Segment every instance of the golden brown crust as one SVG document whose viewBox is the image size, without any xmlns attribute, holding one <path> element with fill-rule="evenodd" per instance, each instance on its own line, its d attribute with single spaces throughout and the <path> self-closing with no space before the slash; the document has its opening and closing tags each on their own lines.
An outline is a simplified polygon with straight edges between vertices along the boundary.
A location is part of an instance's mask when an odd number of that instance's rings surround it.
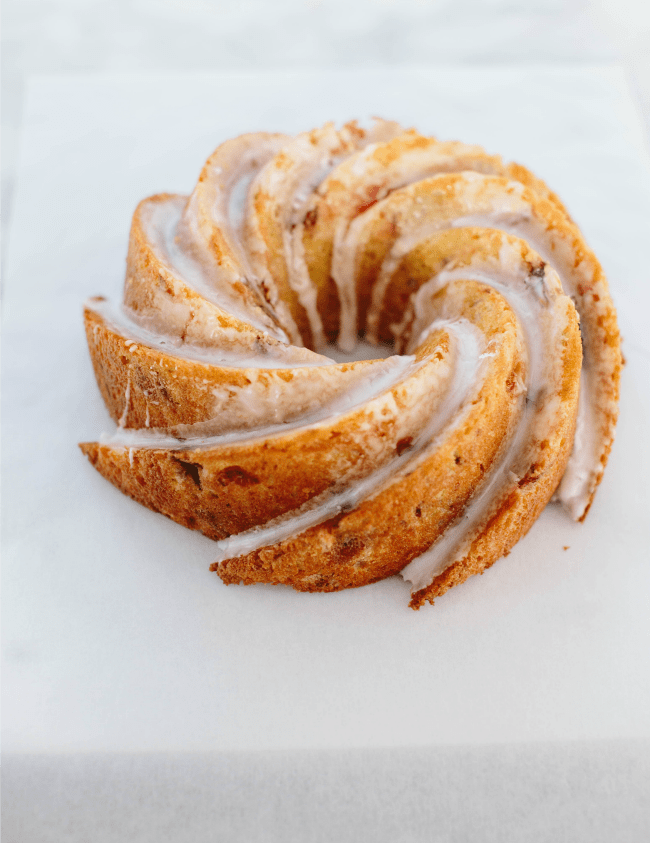
<svg viewBox="0 0 650 843">
<path fill-rule="evenodd" d="M 213 336 L 223 334 L 234 338 L 254 354 L 260 343 L 274 342 L 264 331 L 234 316 L 201 295 L 172 269 L 156 250 L 147 231 L 150 216 L 159 207 L 174 201 L 182 208 L 187 198 L 170 194 L 159 194 L 141 201 L 134 214 L 130 234 L 124 294 L 124 305 L 155 331 L 171 335 L 200 346 L 210 346 Z M 243 301 L 255 312 L 259 312 L 259 300 L 240 282 L 236 288 Z M 269 328 L 274 323 L 269 319 Z"/>
<path fill-rule="evenodd" d="M 203 435 L 257 428 L 266 423 L 287 423 L 335 398 L 343 390 L 361 386 L 373 372 L 373 361 L 357 361 L 338 365 L 271 368 L 214 364 L 206 354 L 206 362 L 182 356 L 197 350 L 190 345 L 167 343 L 167 347 L 147 345 L 148 336 L 141 342 L 102 313 L 102 298 L 89 300 L 83 311 L 88 345 L 98 385 L 112 418 L 124 428 L 170 430 L 183 426 L 204 423 Z M 271 410 L 271 417 L 256 416 L 251 406 L 246 413 L 246 404 L 255 401 Z M 137 332 L 138 326 L 134 323 L 132 330 Z"/>
<path fill-rule="evenodd" d="M 319 423 L 300 427 L 291 432 L 272 435 L 249 434 L 240 442 L 221 445 L 218 438 L 202 447 L 183 448 L 181 443 L 173 449 L 147 446 L 84 443 L 81 447 L 92 463 L 107 479 L 135 500 L 185 526 L 200 530 L 211 538 L 219 539 L 263 523 L 295 509 L 324 492 L 361 479 L 388 462 L 415 438 L 435 406 L 437 394 L 443 392 L 451 371 L 438 349 L 444 347 L 444 339 L 437 331 L 428 339 L 419 355 L 423 365 L 379 395 L 346 412 L 334 414 Z M 346 373 L 353 365 L 368 370 L 372 361 L 342 366 Z M 139 385 L 135 377 L 130 383 Z"/>
<path fill-rule="evenodd" d="M 259 581 L 286 582 L 301 590 L 333 590 L 366 584 L 399 572 L 408 561 L 431 545 L 462 510 L 498 455 L 509 428 L 516 422 L 520 403 L 508 386 L 515 371 L 519 372 L 523 364 L 514 316 L 503 299 L 495 292 L 479 285 L 468 284 L 464 292 L 463 313 L 470 315 L 486 336 L 497 339 L 496 356 L 490 364 L 491 371 L 461 425 L 439 446 L 387 488 L 352 511 L 336 516 L 296 537 L 213 567 L 226 582 L 250 582 Z"/>
<path fill-rule="evenodd" d="M 211 419 L 214 414 L 214 396 L 212 390 L 227 384 L 235 389 L 247 386 L 246 372 L 241 369 L 231 369 L 227 372 L 223 369 L 190 360 L 170 356 L 161 351 L 133 341 L 111 326 L 98 312 L 87 306 L 84 310 L 84 319 L 88 344 L 97 382 L 110 415 L 115 421 L 128 428 L 166 428 L 181 424 L 191 424 Z"/>
<path fill-rule="evenodd" d="M 601 441 L 600 469 L 594 477 L 587 509 L 601 480 L 614 437 L 618 406 L 621 365 L 620 342 L 616 313 L 602 268 L 576 226 L 560 210 L 555 201 L 539 196 L 526 187 L 522 190 L 506 178 L 486 176 L 472 193 L 472 200 L 483 214 L 499 205 L 504 197 L 511 197 L 514 204 L 530 213 L 527 224 L 546 240 L 546 247 L 564 270 L 564 277 L 571 285 L 570 294 L 580 314 L 583 343 L 595 395 L 596 416 L 594 421 Z M 366 215 L 363 232 L 359 236 L 363 243 L 357 258 L 355 283 L 358 290 L 369 290 L 397 240 L 429 215 L 444 226 L 456 215 L 463 216 L 467 183 L 461 173 L 434 177 L 395 192 Z M 391 326 L 395 314 L 403 312 L 406 300 L 418 287 L 410 273 L 407 284 L 394 274 L 384 295 L 377 333 L 382 342 L 394 335 Z M 432 269 L 432 275 L 443 269 L 440 261 Z M 457 263 L 467 258 L 460 254 L 454 258 Z M 452 231 L 447 235 L 452 239 L 459 236 Z M 450 260 L 447 251 L 442 261 Z"/>
</svg>

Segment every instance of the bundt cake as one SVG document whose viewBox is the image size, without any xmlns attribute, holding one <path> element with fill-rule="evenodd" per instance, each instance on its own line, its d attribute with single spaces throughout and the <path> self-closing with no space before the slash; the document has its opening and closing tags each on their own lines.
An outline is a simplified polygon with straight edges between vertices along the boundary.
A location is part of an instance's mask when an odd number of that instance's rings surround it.
<svg viewBox="0 0 650 843">
<path fill-rule="evenodd" d="M 506 555 L 555 494 L 573 519 L 584 519 L 607 462 L 616 424 L 621 357 L 616 315 L 602 269 L 557 196 L 526 169 L 463 143 L 440 141 L 377 119 L 370 127 L 330 125 L 292 137 L 257 132 L 226 141 L 209 157 L 191 196 L 160 194 L 141 201 L 133 216 L 122 307 L 94 297 L 84 307 L 88 344 L 99 388 L 118 431 L 81 448 L 101 474 L 136 501 L 216 540 L 214 569 L 225 583 L 283 583 L 305 591 L 328 591 L 363 585 L 399 573 L 412 585 L 411 605 L 416 609 Z M 382 349 L 376 358 L 339 363 L 331 358 L 333 343 L 351 355 L 359 338 Z"/>
</svg>

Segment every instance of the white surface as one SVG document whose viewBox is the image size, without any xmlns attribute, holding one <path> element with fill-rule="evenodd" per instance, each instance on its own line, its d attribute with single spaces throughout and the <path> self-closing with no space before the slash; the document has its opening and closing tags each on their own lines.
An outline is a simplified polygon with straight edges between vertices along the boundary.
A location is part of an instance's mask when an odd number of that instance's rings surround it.
<svg viewBox="0 0 650 843">
<path fill-rule="evenodd" d="M 621 62 L 645 122 L 646 134 L 650 128 L 650 4 L 645 0 L 354 0 L 247 0 L 235 3 L 224 0 L 4 0 L 2 22 L 2 113 L 3 135 L 2 176 L 3 234 L 10 216 L 25 83 L 33 73 L 135 72 L 264 70 L 286 68 L 323 68 L 394 67 L 411 61 L 427 65 L 511 63 Z"/>
<path fill-rule="evenodd" d="M 134 78 L 42 79 L 30 88 L 9 257 L 4 330 L 4 749 L 11 752 L 166 751 L 411 746 L 642 737 L 650 735 L 650 616 L 646 607 L 650 583 L 650 343 L 645 322 L 650 298 L 647 280 L 647 241 L 650 228 L 650 179 L 640 129 L 620 74 L 615 69 L 416 70 L 395 71 Z M 238 132 L 263 128 L 296 131 L 324 121 L 376 113 L 404 121 L 439 136 L 477 142 L 527 165 L 559 192 L 603 263 L 618 306 L 626 353 L 619 435 L 601 488 L 586 524 L 574 524 L 551 508 L 507 559 L 415 614 L 407 608 L 408 588 L 398 579 L 341 594 L 307 595 L 276 587 L 226 587 L 209 570 L 212 542 L 136 505 L 99 477 L 75 446 L 111 427 L 93 378 L 82 329 L 81 302 L 90 294 L 120 295 L 130 214 L 139 198 L 156 191 L 190 191 L 206 157 L 220 141 Z"/>
<path fill-rule="evenodd" d="M 238 841 L 245 843 L 484 843 L 643 843 L 650 839 L 650 814 L 647 803 L 650 762 L 649 743 L 616 742 L 600 744 L 521 744 L 503 747 L 451 747 L 372 750 L 283 752 L 128 755 L 15 756 L 5 761 L 3 840 L 7 843 L 192 843 Z"/>
</svg>

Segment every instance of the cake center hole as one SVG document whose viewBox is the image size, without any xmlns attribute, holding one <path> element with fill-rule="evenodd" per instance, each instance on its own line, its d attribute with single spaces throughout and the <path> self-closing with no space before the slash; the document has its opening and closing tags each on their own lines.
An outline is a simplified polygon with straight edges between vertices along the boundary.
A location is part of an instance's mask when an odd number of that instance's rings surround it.
<svg viewBox="0 0 650 843">
<path fill-rule="evenodd" d="M 382 343 L 378 345 L 373 345 L 361 338 L 359 338 L 355 347 L 351 352 L 344 352 L 334 343 L 328 343 L 321 353 L 339 363 L 344 363 L 362 360 L 384 359 L 395 354 L 393 343 Z"/>
</svg>

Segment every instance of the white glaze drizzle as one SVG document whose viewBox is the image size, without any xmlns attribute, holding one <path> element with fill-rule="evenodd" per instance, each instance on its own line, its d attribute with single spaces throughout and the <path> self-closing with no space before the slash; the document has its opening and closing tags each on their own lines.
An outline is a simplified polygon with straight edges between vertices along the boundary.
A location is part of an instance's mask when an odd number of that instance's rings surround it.
<svg viewBox="0 0 650 843">
<path fill-rule="evenodd" d="M 308 502 L 301 508 L 271 521 L 266 524 L 217 542 L 218 553 L 214 561 L 219 562 L 247 554 L 264 547 L 275 545 L 354 507 L 364 500 L 373 497 L 413 467 L 437 446 L 439 436 L 461 422 L 470 396 L 478 390 L 485 376 L 486 366 L 480 355 L 485 349 L 485 337 L 464 318 L 451 322 L 439 321 L 433 328 L 446 328 L 452 340 L 454 359 L 454 370 L 447 392 L 408 452 L 393 459 L 356 484 L 335 493 L 328 492 Z"/>
<path fill-rule="evenodd" d="M 86 301 L 85 306 L 90 310 L 96 313 L 115 331 L 129 340 L 160 351 L 167 355 L 180 359 L 187 359 L 206 364 L 224 367 L 263 369 L 285 369 L 289 367 L 317 367 L 331 365 L 335 362 L 329 358 L 304 349 L 278 343 L 260 344 L 260 355 L 253 356 L 230 345 L 207 348 L 191 344 L 173 336 L 151 331 L 133 319 L 130 311 L 115 307 L 106 300 L 94 298 Z"/>
<path fill-rule="evenodd" d="M 246 212 L 248 223 L 248 241 L 254 268 L 259 275 L 269 276 L 264 264 L 264 258 L 267 248 L 261 236 L 255 216 L 255 195 L 260 189 L 278 200 L 282 221 L 283 248 L 288 274 L 288 280 L 308 318 L 314 348 L 321 351 L 326 343 L 322 322 L 317 305 L 317 291 L 311 279 L 305 258 L 303 238 L 305 216 L 311 204 L 313 195 L 332 170 L 357 150 L 377 141 L 390 139 L 403 131 L 399 125 L 390 121 L 376 120 L 374 126 L 361 138 L 347 127 L 337 131 L 332 124 L 327 124 L 317 133 L 304 133 L 296 137 L 282 152 L 292 163 L 291 168 L 270 166 L 262 170 L 251 185 Z"/>
<path fill-rule="evenodd" d="M 367 318 L 368 327 L 367 336 L 370 341 L 376 341 L 380 315 L 388 284 L 401 258 L 425 237 L 449 228 L 486 227 L 508 233 L 525 240 L 558 274 L 565 292 L 574 299 L 580 316 L 580 301 L 576 294 L 577 283 L 574 276 L 573 258 L 566 253 L 566 244 L 547 230 L 546 223 L 535 218 L 529 206 L 521 197 L 524 187 L 516 181 L 507 185 L 511 191 L 493 199 L 493 211 L 485 213 L 467 214 L 451 220 L 429 221 L 398 239 L 393 246 L 373 288 L 372 299 Z M 580 434 L 576 439 L 557 497 L 574 520 L 582 517 L 589 502 L 597 479 L 603 471 L 600 455 L 601 438 L 594 420 L 595 390 L 594 378 L 598 376 L 593 370 L 590 349 L 590 337 L 583 332 L 583 364 L 577 423 Z M 351 223 L 347 236 L 341 246 L 341 275 L 350 285 L 354 280 L 354 267 L 358 242 L 358 232 L 364 224 L 363 215 Z M 462 172 L 467 184 L 464 193 L 464 202 L 470 206 L 472 201 L 471 191 L 480 187 L 481 175 L 473 172 Z M 356 321 L 356 296 L 348 296 L 354 315 Z"/>
<path fill-rule="evenodd" d="M 278 134 L 252 133 L 230 140 L 218 147 L 207 163 L 201 178 L 188 201 L 177 229 L 178 246 L 201 264 L 209 275 L 211 284 L 228 295 L 236 283 L 249 289 L 248 307 L 271 335 L 286 342 L 292 341 L 298 347 L 302 344 L 288 307 L 279 297 L 272 281 L 267 278 L 263 291 L 260 277 L 253 271 L 244 240 L 243 232 L 249 189 L 257 175 L 280 151 L 291 140 L 289 136 Z M 220 245 L 220 256 L 216 261 L 211 241 L 214 237 Z"/>
<path fill-rule="evenodd" d="M 486 158 L 481 147 L 453 143 L 454 152 L 440 151 L 439 144 L 433 142 L 429 147 L 409 149 L 386 165 L 371 160 L 379 144 L 371 145 L 356 156 L 353 163 L 352 172 L 360 184 L 348 185 L 352 195 L 362 184 L 365 188 L 368 182 L 378 181 L 375 202 L 383 199 L 391 192 L 431 177 L 445 173 L 463 173 L 469 183 L 474 176 L 478 181 L 485 174 L 499 175 L 502 170 L 500 158 Z M 348 350 L 354 346 L 357 334 L 357 301 L 354 286 L 354 261 L 356 254 L 357 231 L 363 224 L 363 213 L 353 219 L 341 218 L 336 226 L 333 247 L 331 274 L 336 284 L 340 302 L 340 325 L 338 343 L 343 350 Z M 367 171 L 372 163 L 370 177 Z"/>
<path fill-rule="evenodd" d="M 292 161 L 291 168 L 270 166 L 262 169 L 251 185 L 246 211 L 249 249 L 254 269 L 259 275 L 270 276 L 264 262 L 268 248 L 261 234 L 256 216 L 255 203 L 256 194 L 261 191 L 276 199 L 282 219 L 283 250 L 288 274 L 288 283 L 296 294 L 308 317 L 314 347 L 318 350 L 326 344 L 321 318 L 317 308 L 317 295 L 305 262 L 302 240 L 303 222 L 312 193 L 332 169 L 352 151 L 353 147 L 343 154 L 336 156 L 332 153 L 343 144 L 352 142 L 346 129 L 335 131 L 333 124 L 327 124 L 313 143 L 313 133 L 304 133 L 298 136 L 282 150 L 286 160 Z"/>
<path fill-rule="evenodd" d="M 149 449 L 159 449 L 182 450 L 214 447 L 267 438 L 326 423 L 367 404 L 416 372 L 424 365 L 424 361 L 417 362 L 413 356 L 396 355 L 377 361 L 365 368 L 362 382 L 356 379 L 350 388 L 339 393 L 318 407 L 301 415 L 293 421 L 279 424 L 268 424 L 242 430 L 233 430 L 217 435 L 209 435 L 210 421 L 188 425 L 179 425 L 174 429 L 177 435 L 172 435 L 153 429 L 119 429 L 113 434 L 100 437 L 101 443 L 113 447 L 133 447 Z"/>
<path fill-rule="evenodd" d="M 574 520 L 579 520 L 584 514 L 592 496 L 597 480 L 604 470 L 600 457 L 602 442 L 595 419 L 596 389 L 595 381 L 599 375 L 594 369 L 590 337 L 582 324 L 583 355 L 577 420 L 573 448 L 563 477 L 555 496 Z M 581 317 L 581 300 L 576 294 L 578 283 L 574 275 L 581 270 L 581 266 L 574 267 L 573 256 L 566 253 L 566 244 L 547 230 L 544 224 L 528 214 L 522 214 L 513 218 L 499 219 L 496 228 L 525 240 L 558 274 L 564 290 L 573 300 Z M 480 216 L 467 216 L 454 221 L 454 227 L 485 225 Z M 584 278 L 585 283 L 589 284 L 590 278 Z M 549 240 L 554 246 L 550 249 Z"/>
<path fill-rule="evenodd" d="M 172 275 L 199 295 L 225 312 L 263 331 L 276 339 L 287 341 L 286 333 L 277 327 L 262 309 L 242 306 L 242 299 L 231 289 L 230 282 L 226 282 L 213 271 L 206 260 L 198 260 L 177 236 L 178 229 L 186 202 L 186 198 L 175 196 L 167 200 L 148 204 L 143 207 L 142 216 L 142 226 L 149 243 L 158 258 Z"/>
<path fill-rule="evenodd" d="M 590 498 L 591 492 L 602 470 L 598 457 L 600 442 L 596 432 L 597 428 L 593 418 L 593 403 L 589 398 L 592 391 L 591 379 L 588 372 L 582 369 L 580 381 L 580 399 L 573 448 L 565 472 L 554 497 L 561 503 L 575 521 L 583 517 Z"/>
<path fill-rule="evenodd" d="M 516 314 L 524 333 L 528 362 L 522 393 L 526 395 L 515 431 L 499 459 L 461 515 L 429 549 L 411 561 L 400 573 L 417 591 L 431 584 L 433 579 L 465 555 L 479 525 L 484 522 L 495 502 L 518 483 L 521 471 L 527 468 L 524 459 L 533 429 L 554 413 L 555 405 L 548 401 L 553 363 L 559 358 L 558 350 L 561 339 L 553 319 L 542 322 L 540 315 L 549 303 L 549 282 L 558 289 L 559 281 L 554 270 L 547 266 L 544 278 L 530 277 L 516 279 L 525 283 L 513 287 L 513 276 L 491 272 L 489 275 L 470 266 L 441 272 L 417 292 L 416 299 L 424 300 L 455 279 L 474 280 L 491 286 L 504 296 Z M 547 402 L 540 421 L 536 398 L 542 393 Z M 506 269 L 509 263 L 505 241 L 501 251 L 501 261 Z M 542 342 L 540 328 L 550 333 Z"/>
</svg>

